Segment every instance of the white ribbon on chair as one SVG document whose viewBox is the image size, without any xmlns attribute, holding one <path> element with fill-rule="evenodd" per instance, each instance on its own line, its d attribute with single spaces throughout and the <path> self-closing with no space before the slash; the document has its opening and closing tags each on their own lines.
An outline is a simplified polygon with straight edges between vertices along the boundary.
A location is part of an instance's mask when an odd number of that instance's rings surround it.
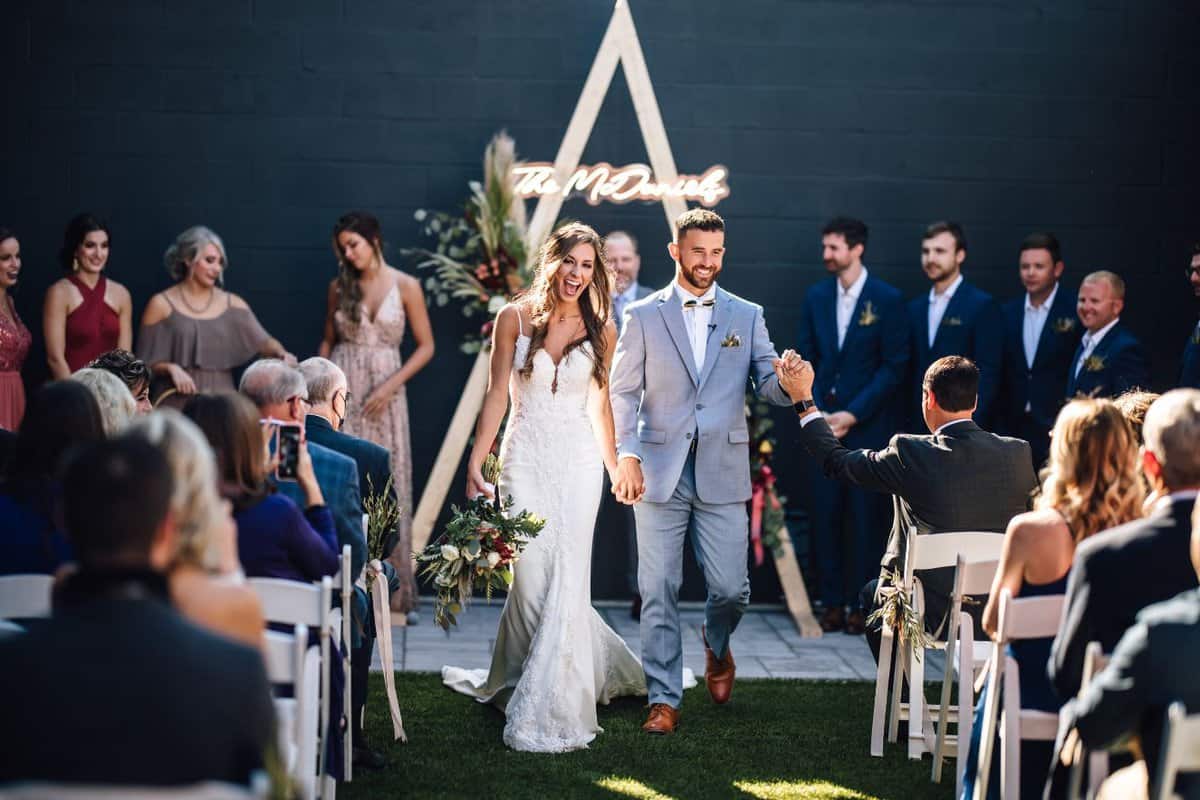
<svg viewBox="0 0 1200 800">
<path fill-rule="evenodd" d="M 407 736 L 404 729 L 395 686 L 394 661 L 387 580 L 383 573 L 381 564 L 377 559 L 368 564 L 373 576 L 373 587 L 370 593 L 373 607 L 377 639 L 382 665 L 386 692 L 393 725 L 394 738 L 407 743 Z"/>
</svg>

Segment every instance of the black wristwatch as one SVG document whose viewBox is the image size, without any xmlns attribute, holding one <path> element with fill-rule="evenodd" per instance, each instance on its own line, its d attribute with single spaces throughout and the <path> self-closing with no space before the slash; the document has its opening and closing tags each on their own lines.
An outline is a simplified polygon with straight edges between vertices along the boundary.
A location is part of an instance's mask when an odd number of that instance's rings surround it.
<svg viewBox="0 0 1200 800">
<path fill-rule="evenodd" d="M 815 400 L 811 399 L 802 400 L 793 404 L 793 408 L 797 414 L 802 416 L 808 412 L 816 408 Z"/>
</svg>

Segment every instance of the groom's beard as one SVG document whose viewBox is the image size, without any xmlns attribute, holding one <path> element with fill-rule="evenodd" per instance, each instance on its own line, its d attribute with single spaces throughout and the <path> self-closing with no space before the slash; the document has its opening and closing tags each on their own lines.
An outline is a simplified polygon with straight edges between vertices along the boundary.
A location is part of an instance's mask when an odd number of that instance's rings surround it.
<svg viewBox="0 0 1200 800">
<path fill-rule="evenodd" d="M 702 277 L 696 274 L 697 268 L 707 268 L 707 265 L 686 266 L 680 263 L 680 268 L 684 276 L 691 285 L 702 290 L 707 290 L 716 279 L 720 271 L 720 267 L 709 268 L 710 270 L 707 277 Z"/>
</svg>

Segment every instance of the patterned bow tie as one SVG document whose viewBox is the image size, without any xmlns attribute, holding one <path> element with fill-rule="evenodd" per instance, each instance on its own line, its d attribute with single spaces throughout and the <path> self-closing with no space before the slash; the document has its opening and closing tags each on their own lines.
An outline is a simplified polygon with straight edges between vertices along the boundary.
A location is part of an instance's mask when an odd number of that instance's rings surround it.
<svg viewBox="0 0 1200 800">
<path fill-rule="evenodd" d="M 710 308 L 715 305 L 715 299 L 710 299 L 702 301 L 698 301 L 693 299 L 684 302 L 683 305 L 684 309 L 693 309 L 699 306 Z"/>
</svg>

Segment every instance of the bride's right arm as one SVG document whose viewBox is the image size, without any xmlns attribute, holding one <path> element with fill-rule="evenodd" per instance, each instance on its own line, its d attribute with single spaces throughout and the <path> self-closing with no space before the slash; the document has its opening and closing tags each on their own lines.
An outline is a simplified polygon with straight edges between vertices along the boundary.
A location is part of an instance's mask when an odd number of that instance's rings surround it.
<svg viewBox="0 0 1200 800">
<path fill-rule="evenodd" d="M 467 472 L 467 494 L 469 498 L 481 493 L 491 496 L 491 492 L 487 490 L 482 475 L 482 465 L 491 449 L 508 406 L 508 386 L 513 364 L 516 342 L 519 329 L 519 308 L 511 304 L 499 311 L 494 328 L 490 359 L 489 382 L 482 409 L 477 422 L 474 444 L 468 461 Z"/>
</svg>

